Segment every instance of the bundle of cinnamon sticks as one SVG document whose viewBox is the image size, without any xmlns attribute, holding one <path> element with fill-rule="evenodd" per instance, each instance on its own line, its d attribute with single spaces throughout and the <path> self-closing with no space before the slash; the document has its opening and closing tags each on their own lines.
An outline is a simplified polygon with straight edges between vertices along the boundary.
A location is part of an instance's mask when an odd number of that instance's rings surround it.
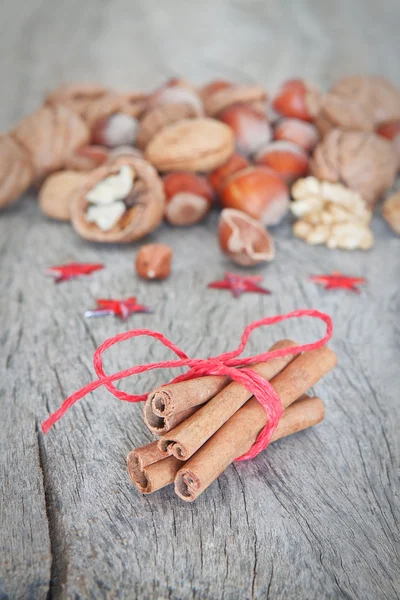
<svg viewBox="0 0 400 600">
<path fill-rule="evenodd" d="M 162 386 L 150 393 L 144 407 L 144 420 L 150 431 L 159 436 L 159 440 L 130 452 L 127 458 L 128 472 L 133 482 L 142 493 L 148 494 L 174 483 L 176 494 L 185 501 L 193 501 L 236 459 L 249 451 L 268 421 L 268 414 L 261 405 L 242 384 L 235 382 L 224 376 L 206 376 Z M 253 365 L 252 370 L 268 380 L 280 398 L 284 409 L 278 425 L 271 438 L 272 442 L 317 424 L 324 418 L 324 404 L 319 398 L 305 395 L 306 391 L 316 383 L 336 365 L 336 354 L 325 346 L 302 354 L 291 354 Z M 298 345 L 290 340 L 282 340 L 272 346 L 271 351 Z"/>
</svg>

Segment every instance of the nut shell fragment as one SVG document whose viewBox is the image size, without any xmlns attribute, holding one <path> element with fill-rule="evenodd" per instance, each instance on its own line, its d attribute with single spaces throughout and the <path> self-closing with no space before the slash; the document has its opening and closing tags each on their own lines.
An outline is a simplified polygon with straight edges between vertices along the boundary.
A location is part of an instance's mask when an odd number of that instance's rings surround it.
<svg viewBox="0 0 400 600">
<path fill-rule="evenodd" d="M 29 187 L 33 179 L 33 168 L 28 154 L 24 148 L 10 135 L 0 135 L 0 208 L 12 203 Z"/>
<path fill-rule="evenodd" d="M 76 232 L 82 237 L 91 241 L 104 242 L 130 242 L 143 237 L 158 227 L 162 220 L 164 209 L 164 192 L 162 182 L 152 165 L 143 159 L 130 156 L 122 156 L 99 168 L 87 175 L 84 183 L 74 195 L 71 201 L 71 222 Z M 87 194 L 98 184 L 111 175 L 117 175 L 124 165 L 130 166 L 135 175 L 135 182 L 130 197 L 125 200 L 127 204 L 127 210 L 118 223 L 111 230 L 103 231 L 93 223 L 88 222 L 86 215 L 89 204 L 86 198 Z"/>
<path fill-rule="evenodd" d="M 153 137 L 147 147 L 145 153 L 145 157 L 158 170 L 163 172 L 170 171 L 194 171 L 205 172 L 213 170 L 225 162 L 233 154 L 235 145 L 234 134 L 230 127 L 216 120 L 207 118 L 198 118 L 196 119 L 186 119 L 172 124 L 164 128 Z"/>
<path fill-rule="evenodd" d="M 252 266 L 264 262 L 268 262 L 274 259 L 275 253 L 274 243 L 272 238 L 262 224 L 248 215 L 240 211 L 233 209 L 224 209 L 221 213 L 219 221 L 219 229 L 218 233 L 220 246 L 222 251 L 229 256 L 232 261 L 242 266 Z"/>
</svg>

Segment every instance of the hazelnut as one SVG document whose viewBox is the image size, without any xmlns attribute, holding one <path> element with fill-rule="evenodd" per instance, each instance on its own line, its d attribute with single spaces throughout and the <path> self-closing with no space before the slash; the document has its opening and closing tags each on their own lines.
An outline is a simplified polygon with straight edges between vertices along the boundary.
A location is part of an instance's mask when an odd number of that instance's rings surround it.
<svg viewBox="0 0 400 600">
<path fill-rule="evenodd" d="M 219 192 L 225 180 L 232 174 L 237 172 L 250 166 L 249 161 L 238 153 L 234 153 L 225 163 L 216 169 L 208 175 L 208 180 L 211 185 L 216 192 Z"/>
<path fill-rule="evenodd" d="M 254 106 L 260 108 L 263 113 L 265 109 L 265 102 L 267 98 L 267 93 L 264 87 L 257 84 L 236 84 L 218 81 L 220 82 L 214 82 L 202 90 L 201 92 L 204 103 L 205 111 L 208 116 L 214 117 L 218 115 L 225 109 L 235 104 L 244 104 Z"/>
<path fill-rule="evenodd" d="M 92 129 L 92 143 L 112 148 L 124 145 L 134 145 L 135 143 L 139 124 L 136 118 L 127 114 L 119 113 L 115 113 L 107 117 L 101 119 L 95 122 Z"/>
<path fill-rule="evenodd" d="M 312 151 L 318 143 L 320 137 L 317 129 L 315 125 L 311 123 L 297 119 L 291 118 L 282 118 L 276 125 L 274 131 L 274 140 L 284 140 L 292 142 L 303 148 L 306 151 Z"/>
<path fill-rule="evenodd" d="M 43 213 L 50 218 L 62 221 L 70 221 L 70 204 L 71 198 L 79 186 L 85 179 L 85 174 L 80 172 L 70 171 L 62 171 L 49 176 L 41 187 L 39 194 L 39 205 Z"/>
<path fill-rule="evenodd" d="M 164 177 L 164 187 L 166 199 L 165 217 L 170 224 L 178 226 L 192 225 L 202 220 L 210 210 L 213 199 L 213 190 L 205 177 L 187 172 L 175 172 Z"/>
<path fill-rule="evenodd" d="M 184 80 L 176 79 L 171 79 L 152 93 L 148 99 L 147 109 L 152 109 L 157 106 L 168 104 L 187 104 L 193 107 L 197 116 L 202 116 L 204 113 L 203 102 L 193 86 Z"/>
<path fill-rule="evenodd" d="M 139 276 L 145 279 L 156 279 L 161 280 L 167 278 L 169 275 L 171 270 L 172 250 L 169 246 L 162 244 L 149 244 L 141 246 L 136 258 L 136 271 Z"/>
<path fill-rule="evenodd" d="M 221 213 L 219 221 L 219 243 L 222 251 L 231 258 L 232 261 L 242 266 L 250 266 L 258 264 L 265 261 L 270 261 L 274 258 L 275 252 L 273 240 L 261 223 L 243 212 L 233 209 L 224 209 Z"/>
<path fill-rule="evenodd" d="M 278 113 L 286 117 L 291 117 L 306 121 L 310 121 L 314 118 L 308 102 L 308 97 L 309 87 L 301 78 L 285 81 L 276 94 L 272 102 L 273 109 Z"/>
<path fill-rule="evenodd" d="M 292 142 L 282 140 L 272 142 L 266 146 L 256 155 L 255 160 L 256 164 L 260 165 L 264 165 L 271 168 L 279 174 L 286 183 L 290 184 L 297 179 L 307 174 L 309 165 L 309 161 L 308 156 L 304 149 Z"/>
<path fill-rule="evenodd" d="M 279 223 L 288 210 L 289 204 L 289 192 L 287 186 L 276 172 L 267 167 L 255 166 L 251 166 L 232 175 L 226 180 L 221 189 L 221 201 L 224 208 L 233 208 L 243 211 L 254 218 L 259 220 L 265 225 L 274 225 Z"/>
<path fill-rule="evenodd" d="M 382 212 L 383 216 L 386 221 L 395 232 L 400 235 L 400 193 L 396 193 L 388 198 L 384 203 L 382 208 Z"/>
<path fill-rule="evenodd" d="M 245 104 L 235 104 L 223 110 L 218 116 L 219 119 L 231 127 L 235 134 L 236 148 L 238 152 L 248 156 L 252 155 L 263 146 L 267 144 L 272 138 L 272 131 L 268 120 L 266 116 L 253 108 Z"/>
</svg>

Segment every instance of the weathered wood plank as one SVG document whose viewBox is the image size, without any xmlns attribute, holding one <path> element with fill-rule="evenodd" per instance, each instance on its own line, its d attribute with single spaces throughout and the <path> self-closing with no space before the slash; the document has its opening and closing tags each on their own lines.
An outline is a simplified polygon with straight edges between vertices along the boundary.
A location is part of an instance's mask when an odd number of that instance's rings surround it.
<svg viewBox="0 0 400 600">
<path fill-rule="evenodd" d="M 42 598 L 47 594 L 52 553 L 51 596 L 58 598 L 281 598 L 399 598 L 399 407 L 398 403 L 400 242 L 378 218 L 373 221 L 378 244 L 371 253 L 344 253 L 309 247 L 292 238 L 288 224 L 275 229 L 277 261 L 260 270 L 273 293 L 271 297 L 245 296 L 238 300 L 205 287 L 231 266 L 219 253 L 215 237 L 216 216 L 187 232 L 164 227 L 151 238 L 171 245 L 174 250 L 174 275 L 162 284 L 137 281 L 132 266 L 135 247 L 95 246 L 78 239 L 67 225 L 47 222 L 29 198 L 4 213 L 0 221 L 2 309 L 2 404 L 6 422 L 0 433 L 1 497 L 0 518 L 0 598 Z M 6 127 L 39 103 L 44 90 L 62 79 L 97 79 L 116 85 L 148 88 L 167 76 L 181 72 L 196 81 L 218 76 L 264 81 L 271 89 L 288 74 L 302 74 L 324 84 L 340 74 L 361 70 L 379 71 L 400 83 L 396 60 L 400 49 L 396 24 L 400 11 L 396 1 L 339 3 L 299 2 L 293 6 L 271 1 L 194 3 L 120 0 L 64 4 L 33 0 L 22 10 L 19 0 L 2 7 L 0 70 L 4 82 L 11 63 L 15 67 L 2 90 L 1 126 Z M 253 462 L 233 466 L 193 505 L 180 504 L 169 489 L 147 498 L 137 494 L 127 479 L 124 462 L 128 450 L 150 439 L 140 421 L 140 407 L 117 402 L 101 389 L 77 405 L 47 437 L 37 436 L 35 425 L 69 393 L 92 378 L 91 356 L 96 346 L 109 336 L 135 326 L 159 329 L 195 357 L 220 352 L 237 345 L 243 326 L 255 318 L 303 307 L 329 311 L 335 322 L 334 348 L 339 356 L 339 367 L 316 388 L 327 404 L 327 420 L 314 430 L 277 443 Z M 154 315 L 134 315 L 127 324 L 110 319 L 85 321 L 82 315 L 98 296 L 124 296 L 132 294 L 155 308 Z M 327 294 L 308 280 L 308 275 L 335 270 L 366 276 L 370 282 L 360 296 L 338 291 Z M 133 363 L 161 359 L 167 355 L 156 344 L 131 342 L 106 354 L 106 370 L 117 371 Z M 89 277 L 56 286 L 42 275 L 46 266 L 73 260 L 104 262 L 108 268 Z M 259 351 L 280 336 L 287 335 L 306 341 L 322 333 L 314 323 L 301 322 L 254 334 L 249 351 Z M 125 389 L 147 389 L 169 377 L 153 374 L 125 383 Z"/>
</svg>

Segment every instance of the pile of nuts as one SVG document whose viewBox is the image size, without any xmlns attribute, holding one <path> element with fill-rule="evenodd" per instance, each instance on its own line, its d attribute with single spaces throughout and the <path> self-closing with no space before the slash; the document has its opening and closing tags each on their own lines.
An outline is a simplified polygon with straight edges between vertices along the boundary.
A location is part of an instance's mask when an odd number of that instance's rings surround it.
<svg viewBox="0 0 400 600">
<path fill-rule="evenodd" d="M 294 234 L 311 244 L 324 243 L 330 248 L 367 249 L 374 243 L 369 223 L 374 206 L 393 184 L 400 165 L 400 91 L 384 79 L 371 76 L 342 77 L 326 94 L 301 79 L 286 81 L 269 104 L 267 92 L 262 86 L 217 80 L 199 88 L 182 79 L 171 79 L 151 93 L 118 93 L 100 85 L 62 85 L 48 95 L 42 108 L 26 118 L 7 134 L 0 135 L 0 207 L 12 203 L 32 184 L 39 187 L 39 206 L 49 218 L 69 221 L 80 236 L 91 241 L 130 242 L 140 239 L 158 227 L 164 218 L 173 226 L 191 225 L 204 219 L 218 198 L 222 208 L 219 225 L 220 248 L 232 261 L 244 266 L 272 260 L 274 256 L 274 242 L 265 227 L 279 224 L 291 206 L 293 214 L 300 218 L 294 226 Z M 149 278 L 164 277 L 169 270 L 170 258 L 164 247 L 155 268 L 140 267 L 141 274 Z M 384 216 L 391 224 L 393 212 L 399 214 L 387 205 Z M 145 263 L 150 265 L 149 254 L 152 250 L 147 247 Z"/>
</svg>

